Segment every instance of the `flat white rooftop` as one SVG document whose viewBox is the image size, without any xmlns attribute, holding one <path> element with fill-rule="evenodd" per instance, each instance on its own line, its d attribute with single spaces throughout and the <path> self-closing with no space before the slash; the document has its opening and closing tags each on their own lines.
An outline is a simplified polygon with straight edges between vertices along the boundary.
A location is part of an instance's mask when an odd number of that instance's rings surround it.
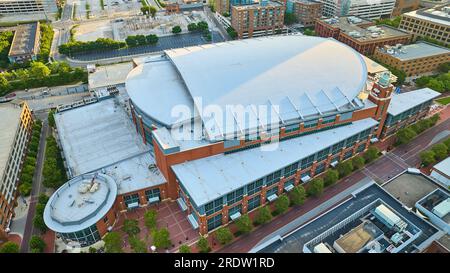
<svg viewBox="0 0 450 273">
<path fill-rule="evenodd" d="M 412 60 L 422 58 L 434 56 L 444 54 L 448 54 L 448 59 L 450 62 L 450 50 L 446 48 L 428 43 L 424 42 L 418 42 L 414 44 L 403 45 L 400 51 L 396 49 L 394 54 L 389 54 L 402 61 Z"/>
<path fill-rule="evenodd" d="M 0 178 L 1 178 L 6 167 L 7 162 L 12 148 L 14 143 L 17 130 L 20 124 L 20 116 L 22 109 L 20 106 L 9 103 L 0 103 L 0 110 L 1 127 L 0 136 Z"/>
<path fill-rule="evenodd" d="M 96 71 L 88 74 L 88 85 L 90 89 L 92 89 L 109 86 L 124 84 L 126 80 L 128 74 L 133 68 L 133 62 L 128 62 L 111 65 L 100 66 L 96 67 Z"/>
<path fill-rule="evenodd" d="M 102 218 L 107 213 L 114 203 L 117 193 L 117 186 L 114 180 L 110 177 L 103 174 L 90 174 L 77 177 L 67 182 L 54 193 L 50 198 L 46 206 L 44 213 L 44 220 L 46 225 L 54 231 L 64 233 L 80 231 L 93 225 Z"/>
<path fill-rule="evenodd" d="M 378 123 L 374 120 L 370 118 L 351 123 L 352 124 L 316 133 L 283 141 L 266 145 L 261 147 L 229 154 L 222 154 L 191 161 L 171 166 L 180 183 L 184 186 L 191 196 L 196 205 L 200 206 L 237 189 L 251 182 L 264 177 L 273 172 L 285 167 L 336 143 L 367 129 L 373 127 Z"/>
<path fill-rule="evenodd" d="M 130 192 L 159 185 L 166 183 L 166 180 L 159 170 L 156 166 L 154 158 L 147 151 L 145 153 L 113 164 L 104 168 L 106 174 L 111 177 L 116 181 L 119 195 Z"/>
<path fill-rule="evenodd" d="M 392 94 L 392 98 L 387 111 L 391 115 L 395 116 L 404 112 L 408 110 L 429 100 L 431 100 L 439 96 L 441 94 L 429 88 L 420 89 L 408 92 L 397 94 L 396 93 Z"/>
<path fill-rule="evenodd" d="M 450 176 L 450 157 L 447 157 L 446 159 L 433 166 L 433 169 L 435 169 L 446 175 Z"/>
<path fill-rule="evenodd" d="M 116 162 L 129 158 L 150 150 L 150 148 L 144 144 L 135 127 L 122 104 L 117 103 L 116 99 L 108 99 L 96 103 L 62 112 L 55 114 L 55 119 L 64 155 L 72 176 L 75 176 L 93 171 Z"/>
<path fill-rule="evenodd" d="M 443 25 L 450 26 L 450 15 L 441 10 L 439 10 L 432 8 L 427 9 L 425 8 L 426 9 L 417 10 L 406 13 L 404 14 L 406 15 L 420 19 L 430 21 L 434 23 L 440 24 Z"/>
</svg>

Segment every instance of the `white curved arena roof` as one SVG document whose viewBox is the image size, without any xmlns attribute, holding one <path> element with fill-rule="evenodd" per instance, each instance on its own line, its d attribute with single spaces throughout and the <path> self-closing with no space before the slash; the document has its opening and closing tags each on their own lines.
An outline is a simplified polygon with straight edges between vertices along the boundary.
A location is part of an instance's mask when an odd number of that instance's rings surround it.
<svg viewBox="0 0 450 273">
<path fill-rule="evenodd" d="M 333 39 L 307 36 L 290 35 L 243 40 L 170 50 L 166 51 L 167 61 L 148 63 L 137 66 L 129 75 L 126 82 L 127 92 L 135 105 L 141 110 L 154 119 L 170 126 L 179 120 L 171 116 L 171 109 L 178 104 L 186 104 L 191 109 L 194 102 L 197 110 L 203 109 L 207 106 L 216 105 L 225 111 L 227 105 L 260 106 L 279 106 L 277 113 L 281 122 L 297 119 L 307 119 L 312 116 L 323 116 L 327 113 L 344 111 L 364 88 L 367 77 L 367 70 L 364 60 L 355 50 Z M 211 139 L 232 133 L 237 129 L 250 129 L 236 121 L 235 126 L 213 126 L 204 128 Z M 222 124 L 216 119 L 212 124 Z M 208 121 L 203 118 L 203 124 Z"/>
</svg>

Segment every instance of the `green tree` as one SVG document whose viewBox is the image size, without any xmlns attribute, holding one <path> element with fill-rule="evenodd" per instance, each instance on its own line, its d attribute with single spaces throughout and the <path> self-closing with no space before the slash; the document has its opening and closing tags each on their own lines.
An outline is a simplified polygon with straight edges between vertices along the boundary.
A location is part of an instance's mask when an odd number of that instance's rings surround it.
<svg viewBox="0 0 450 273">
<path fill-rule="evenodd" d="M 295 187 L 294 188 L 290 193 L 290 199 L 291 203 L 295 206 L 301 205 L 305 202 L 306 198 L 306 192 L 303 186 L 301 185 L 299 185 Z"/>
<path fill-rule="evenodd" d="M 279 214 L 281 214 L 287 211 L 289 207 L 289 198 L 285 195 L 281 195 L 275 202 L 276 213 Z"/>
<path fill-rule="evenodd" d="M 38 203 L 41 204 L 45 204 L 43 205 L 47 204 L 47 203 L 49 199 L 49 198 L 45 193 L 41 193 L 38 197 Z"/>
<path fill-rule="evenodd" d="M 442 82 L 437 79 L 432 79 L 427 83 L 426 87 L 427 87 L 434 90 L 438 92 L 443 92 L 445 90 L 445 86 L 443 82 Z"/>
<path fill-rule="evenodd" d="M 30 72 L 30 76 L 35 78 L 40 79 L 49 76 L 51 72 L 50 70 L 44 63 L 35 61 L 31 63 Z"/>
<path fill-rule="evenodd" d="M 305 29 L 303 33 L 304 35 L 309 36 L 314 36 L 316 35 L 314 30 L 309 29 Z"/>
<path fill-rule="evenodd" d="M 146 227 L 150 230 L 156 229 L 157 225 L 157 211 L 153 209 L 150 209 L 144 213 L 144 223 Z"/>
<path fill-rule="evenodd" d="M 367 151 L 364 153 L 363 157 L 366 163 L 369 163 L 373 161 L 379 157 L 379 154 L 380 152 L 378 148 L 374 146 L 370 146 Z"/>
<path fill-rule="evenodd" d="M 331 169 L 329 169 L 325 174 L 323 180 L 324 178 L 324 186 L 326 187 L 331 185 L 337 182 L 339 178 L 339 174 L 338 171 Z"/>
<path fill-rule="evenodd" d="M 342 178 L 348 176 L 353 170 L 353 168 L 352 161 L 348 160 L 347 161 L 341 162 L 336 166 L 336 168 L 339 174 L 339 177 Z"/>
<path fill-rule="evenodd" d="M 128 238 L 130 239 L 129 240 L 130 246 L 136 254 L 137 253 L 147 253 L 147 246 L 145 242 L 141 240 L 139 240 L 136 236 L 132 236 Z"/>
<path fill-rule="evenodd" d="M 130 236 L 133 236 L 139 234 L 140 232 L 139 224 L 137 220 L 133 219 L 125 219 L 122 229 L 122 230 Z"/>
<path fill-rule="evenodd" d="M 88 252 L 91 253 L 97 253 L 97 249 L 93 247 L 89 247 Z"/>
<path fill-rule="evenodd" d="M 149 10 L 150 16 L 154 19 L 156 15 L 157 11 L 157 8 L 153 6 L 149 6 Z"/>
<path fill-rule="evenodd" d="M 233 39 L 233 40 L 237 38 L 238 36 L 238 34 L 233 27 L 231 27 L 231 26 L 226 29 L 226 30 L 231 39 Z"/>
<path fill-rule="evenodd" d="M 286 12 L 284 16 L 284 24 L 287 25 L 291 25 L 297 23 L 298 21 L 295 15 L 296 14 Z"/>
<path fill-rule="evenodd" d="M 199 21 L 201 22 L 197 23 L 197 29 L 203 32 L 208 31 L 208 27 L 209 29 L 208 23 L 204 21 Z"/>
<path fill-rule="evenodd" d="M 440 72 L 442 73 L 446 73 L 450 72 L 450 62 L 445 62 L 447 63 L 440 64 L 439 67 L 438 66 Z"/>
<path fill-rule="evenodd" d="M 196 31 L 197 29 L 197 24 L 195 23 L 190 23 L 189 25 L 188 23 L 187 29 L 188 27 L 188 31 Z"/>
<path fill-rule="evenodd" d="M 399 130 L 396 134 L 397 139 L 396 142 L 397 145 L 407 144 L 408 143 L 417 136 L 417 133 L 410 128 L 411 127 L 407 127 Z"/>
<path fill-rule="evenodd" d="M 210 248 L 208 240 L 205 237 L 201 236 L 198 241 L 197 244 L 197 248 L 198 248 L 200 253 L 207 253 L 211 251 L 211 246 Z"/>
<path fill-rule="evenodd" d="M 427 76 L 423 76 L 418 78 L 415 80 L 416 85 L 421 88 L 426 86 L 432 78 L 433 77 Z"/>
<path fill-rule="evenodd" d="M 55 111 L 53 110 L 51 110 L 48 115 L 48 121 L 49 127 L 50 125 L 53 129 L 55 126 L 55 121 L 54 117 Z"/>
<path fill-rule="evenodd" d="M 104 248 L 105 246 L 105 252 L 110 253 L 121 253 L 122 251 L 122 240 L 120 234 L 117 232 L 110 232 L 104 237 L 103 241 L 105 242 Z"/>
<path fill-rule="evenodd" d="M 450 138 L 448 138 L 443 142 L 447 147 L 447 148 L 450 153 Z"/>
<path fill-rule="evenodd" d="M 184 244 L 180 246 L 179 249 L 179 253 L 191 253 L 191 248 L 187 245 Z"/>
<path fill-rule="evenodd" d="M 263 224 L 267 223 L 272 220 L 272 215 L 270 211 L 269 207 L 265 206 L 264 207 L 260 207 L 258 210 L 258 212 L 254 220 L 255 220 L 255 223 L 259 224 Z"/>
<path fill-rule="evenodd" d="M 35 217 L 33 219 L 33 226 L 41 231 L 41 233 L 45 233 L 48 229 L 48 228 L 45 223 L 42 215 L 35 215 Z"/>
<path fill-rule="evenodd" d="M 157 35 L 153 34 L 150 34 L 146 36 L 147 43 L 153 45 L 157 43 L 159 39 Z"/>
<path fill-rule="evenodd" d="M 19 247 L 16 243 L 9 241 L 0 246 L 0 253 L 19 253 Z"/>
<path fill-rule="evenodd" d="M 31 192 L 32 188 L 32 184 L 30 183 L 22 183 L 21 185 L 20 183 L 18 190 L 19 188 L 19 193 L 23 196 L 29 196 Z"/>
<path fill-rule="evenodd" d="M 177 25 L 178 26 L 174 26 L 172 29 L 172 33 L 177 34 L 182 32 L 182 31 L 181 27 Z"/>
<path fill-rule="evenodd" d="M 232 241 L 233 239 L 233 235 L 228 227 L 221 227 L 215 231 L 215 237 L 219 242 L 220 244 L 225 245 Z"/>
<path fill-rule="evenodd" d="M 359 156 L 355 156 L 352 160 L 352 164 L 354 169 L 356 170 L 360 169 L 364 166 L 365 162 L 363 157 Z"/>
<path fill-rule="evenodd" d="M 447 147 L 444 143 L 440 143 L 435 145 L 430 149 L 434 152 L 435 156 L 435 159 L 438 160 L 442 160 L 446 158 L 447 156 L 448 151 Z"/>
<path fill-rule="evenodd" d="M 40 237 L 35 235 L 33 235 L 30 240 L 29 245 L 32 252 L 37 253 L 42 253 L 44 250 L 46 246 L 46 244 L 44 240 Z"/>
<path fill-rule="evenodd" d="M 434 152 L 430 150 L 427 150 L 420 153 L 420 158 L 422 162 L 425 166 L 428 166 L 432 164 L 436 161 Z"/>
<path fill-rule="evenodd" d="M 324 184 L 323 179 L 319 178 L 316 178 L 311 181 L 309 186 L 307 190 L 307 194 L 310 196 L 316 197 L 320 196 L 323 192 Z"/>
<path fill-rule="evenodd" d="M 153 244 L 158 248 L 168 248 L 170 247 L 172 243 L 170 239 L 170 235 L 168 230 L 165 228 L 163 228 L 159 230 L 155 230 L 152 232 Z"/>
<path fill-rule="evenodd" d="M 248 233 L 253 229 L 253 225 L 249 216 L 247 215 L 249 214 L 244 214 L 246 215 L 242 215 L 239 219 L 235 221 L 235 223 L 238 229 L 241 233 Z"/>
</svg>

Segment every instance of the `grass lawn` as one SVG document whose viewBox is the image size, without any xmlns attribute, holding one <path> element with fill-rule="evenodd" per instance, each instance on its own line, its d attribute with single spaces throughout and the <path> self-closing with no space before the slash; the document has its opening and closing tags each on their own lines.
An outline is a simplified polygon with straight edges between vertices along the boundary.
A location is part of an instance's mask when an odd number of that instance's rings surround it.
<svg viewBox="0 0 450 273">
<path fill-rule="evenodd" d="M 450 103 L 450 97 L 444 97 L 446 98 L 437 99 L 436 101 L 441 104 L 446 105 Z"/>
</svg>

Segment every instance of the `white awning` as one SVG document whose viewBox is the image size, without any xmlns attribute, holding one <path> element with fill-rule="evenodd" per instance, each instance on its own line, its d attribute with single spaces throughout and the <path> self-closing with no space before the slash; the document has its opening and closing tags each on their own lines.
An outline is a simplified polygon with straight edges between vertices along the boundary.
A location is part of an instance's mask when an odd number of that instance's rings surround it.
<svg viewBox="0 0 450 273">
<path fill-rule="evenodd" d="M 273 194 L 269 196 L 268 195 L 267 199 L 270 203 L 271 202 L 278 198 L 277 194 Z"/>
<path fill-rule="evenodd" d="M 302 183 L 303 182 L 307 182 L 312 178 L 308 175 L 304 176 L 301 178 Z"/>
<path fill-rule="evenodd" d="M 182 198 L 178 198 L 177 201 L 177 202 L 179 205 L 182 211 L 186 211 L 187 210 L 187 206 Z"/>
<path fill-rule="evenodd" d="M 233 221 L 237 219 L 241 216 L 241 213 L 239 212 L 237 212 L 231 215 L 230 216 L 231 220 L 233 220 Z"/>
<path fill-rule="evenodd" d="M 378 138 L 374 137 L 375 138 L 371 138 L 370 141 L 371 143 L 375 143 L 379 141 Z"/>
<path fill-rule="evenodd" d="M 128 203 L 127 208 L 130 208 L 128 209 L 139 207 L 139 203 L 138 202 L 134 202 L 129 204 Z"/>
<path fill-rule="evenodd" d="M 285 185 L 284 189 L 289 192 L 290 191 L 294 188 L 294 185 L 292 184 L 290 184 L 286 186 Z"/>
<path fill-rule="evenodd" d="M 336 166 L 338 163 L 338 161 L 336 160 L 332 162 L 329 164 L 333 167 L 337 167 Z"/>
<path fill-rule="evenodd" d="M 191 225 L 194 229 L 198 229 L 199 227 L 198 223 L 195 218 L 192 214 L 189 214 L 187 218 Z"/>
<path fill-rule="evenodd" d="M 151 203 L 159 202 L 160 200 L 159 196 L 155 196 L 157 197 L 152 197 L 148 199 L 148 202 Z"/>
</svg>

